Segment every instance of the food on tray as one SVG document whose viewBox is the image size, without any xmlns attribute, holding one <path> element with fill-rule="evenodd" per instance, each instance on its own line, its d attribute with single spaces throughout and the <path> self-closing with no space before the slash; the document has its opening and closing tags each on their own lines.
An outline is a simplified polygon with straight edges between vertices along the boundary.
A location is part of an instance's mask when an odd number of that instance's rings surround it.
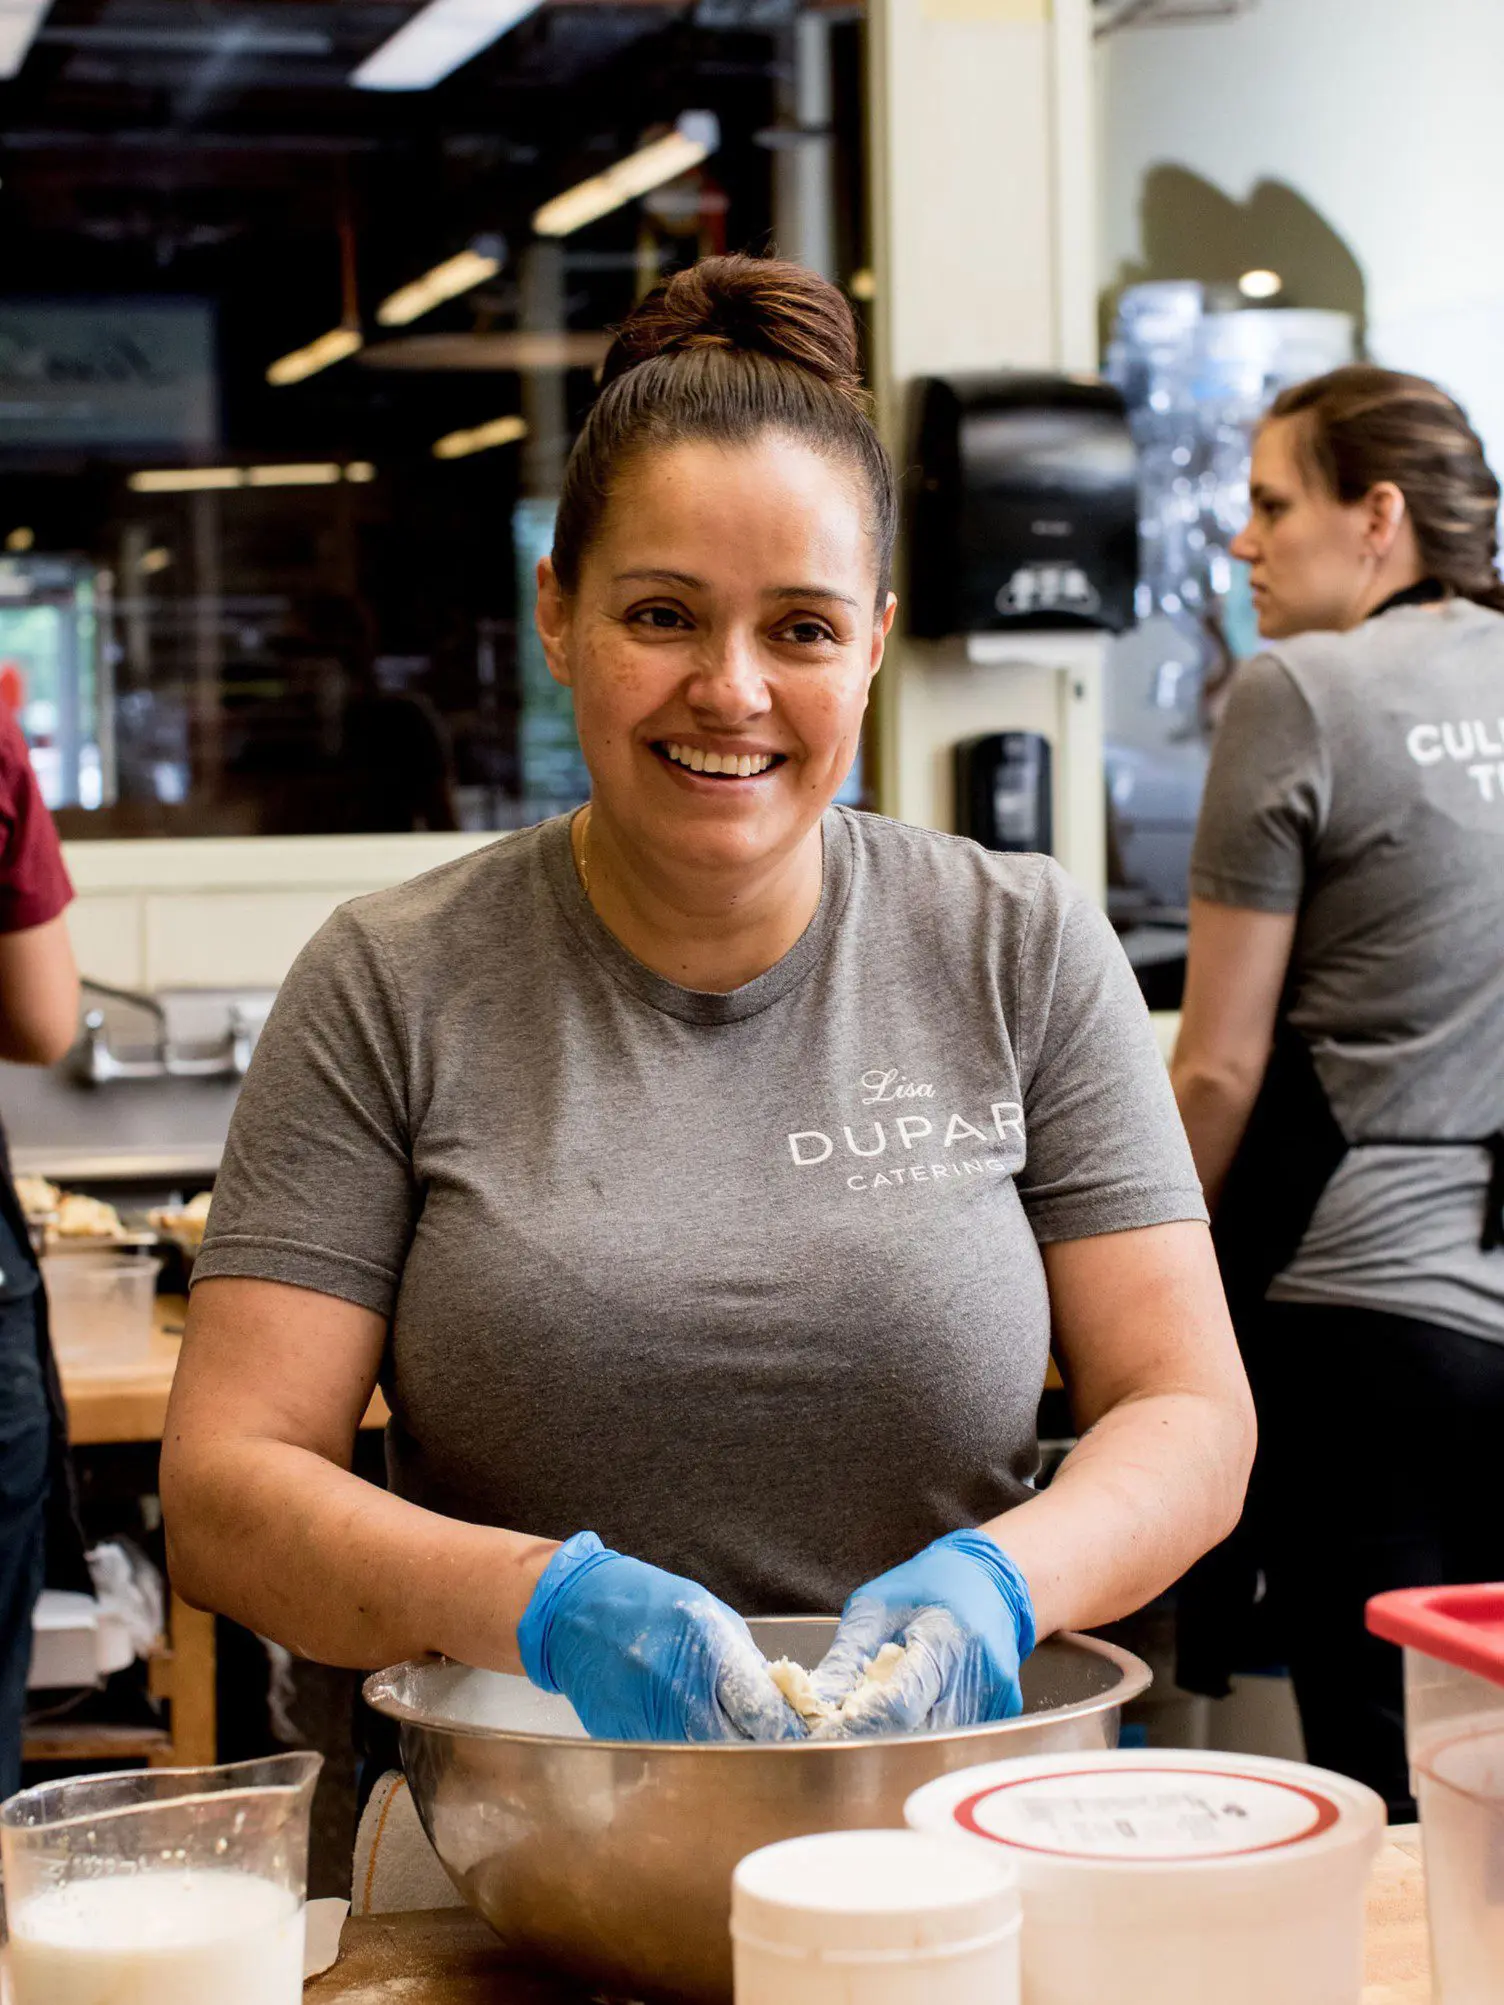
<svg viewBox="0 0 1504 2005">
<path fill-rule="evenodd" d="M 55 1218 L 62 1195 L 60 1188 L 43 1177 L 35 1175 L 17 1175 L 14 1180 L 15 1190 L 23 1212 L 28 1221 L 35 1223 L 48 1223 Z"/>
<path fill-rule="evenodd" d="M 195 1196 L 186 1206 L 176 1209 L 158 1209 L 149 1214 L 151 1224 L 188 1252 L 196 1253 L 202 1244 L 210 1213 L 213 1193 L 205 1191 Z"/>
<path fill-rule="evenodd" d="M 98 1238 L 121 1239 L 127 1235 L 116 1208 L 106 1202 L 80 1193 L 61 1193 L 56 1207 L 55 1218 L 49 1221 L 49 1230 L 61 1239 Z"/>
</svg>

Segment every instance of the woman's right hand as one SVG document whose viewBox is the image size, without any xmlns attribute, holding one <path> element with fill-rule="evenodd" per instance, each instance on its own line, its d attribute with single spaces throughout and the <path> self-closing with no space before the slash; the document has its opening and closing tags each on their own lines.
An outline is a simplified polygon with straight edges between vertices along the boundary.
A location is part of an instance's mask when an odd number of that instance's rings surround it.
<svg viewBox="0 0 1504 2005">
<path fill-rule="evenodd" d="M 527 1675 L 539 1688 L 567 1696 L 592 1738 L 653 1741 L 780 1740 L 805 1738 L 805 1727 L 774 1685 L 765 1659 L 741 1617 L 697 1583 L 610 1550 L 591 1532 L 579 1532 L 561 1545 L 540 1578 L 518 1628 L 518 1646 Z"/>
</svg>

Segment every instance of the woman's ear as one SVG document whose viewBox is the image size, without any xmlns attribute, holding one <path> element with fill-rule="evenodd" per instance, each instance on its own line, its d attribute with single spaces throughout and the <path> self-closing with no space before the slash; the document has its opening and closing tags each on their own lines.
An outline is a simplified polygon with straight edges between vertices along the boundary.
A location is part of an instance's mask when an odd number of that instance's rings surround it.
<svg viewBox="0 0 1504 2005">
<path fill-rule="evenodd" d="M 572 686 L 572 674 L 567 643 L 571 621 L 570 602 L 558 578 L 550 556 L 539 559 L 536 572 L 537 588 L 535 623 L 550 673 L 558 683 L 566 687 Z"/>
<path fill-rule="evenodd" d="M 876 675 L 883 661 L 886 642 L 894 622 L 898 601 L 893 592 L 886 594 L 886 602 L 874 623 L 870 663 L 869 680 Z"/>
<path fill-rule="evenodd" d="M 1408 512 L 1404 494 L 1397 484 L 1386 481 L 1375 484 L 1365 497 L 1366 533 L 1373 555 L 1381 561 L 1388 557 L 1405 524 Z"/>
</svg>

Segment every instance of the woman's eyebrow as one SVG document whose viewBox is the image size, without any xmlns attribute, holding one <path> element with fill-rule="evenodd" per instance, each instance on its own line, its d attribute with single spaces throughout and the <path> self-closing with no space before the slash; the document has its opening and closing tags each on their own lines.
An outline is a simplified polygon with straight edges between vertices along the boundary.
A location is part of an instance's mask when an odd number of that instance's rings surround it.
<svg viewBox="0 0 1504 2005">
<path fill-rule="evenodd" d="M 622 571 L 614 575 L 613 582 L 641 582 L 679 585 L 692 590 L 705 589 L 705 581 L 694 576 L 669 569 L 643 568 Z"/>
<path fill-rule="evenodd" d="M 786 601 L 819 599 L 836 602 L 856 610 L 861 610 L 857 600 L 832 588 L 813 584 L 802 584 L 773 588 L 766 596 Z"/>
<path fill-rule="evenodd" d="M 674 585 L 690 590 L 708 590 L 707 581 L 693 575 L 666 568 L 641 568 L 627 570 L 614 574 L 613 583 L 650 583 Z M 818 600 L 832 601 L 860 611 L 859 603 L 855 598 L 829 587 L 813 584 L 797 584 L 771 588 L 764 596 L 781 601 Z"/>
</svg>

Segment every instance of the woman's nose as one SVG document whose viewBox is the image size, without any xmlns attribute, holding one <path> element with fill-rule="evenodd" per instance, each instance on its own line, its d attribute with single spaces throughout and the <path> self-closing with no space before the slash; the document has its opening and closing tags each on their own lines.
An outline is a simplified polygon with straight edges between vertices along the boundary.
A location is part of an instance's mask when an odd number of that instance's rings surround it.
<svg viewBox="0 0 1504 2005">
<path fill-rule="evenodd" d="M 1239 561 L 1252 564 L 1257 553 L 1257 547 L 1251 524 L 1245 526 L 1233 539 L 1229 546 L 1230 554 Z"/>
<path fill-rule="evenodd" d="M 730 723 L 765 713 L 771 703 L 755 643 L 750 636 L 730 633 L 711 637 L 686 687 L 686 698 L 698 713 Z"/>
</svg>

